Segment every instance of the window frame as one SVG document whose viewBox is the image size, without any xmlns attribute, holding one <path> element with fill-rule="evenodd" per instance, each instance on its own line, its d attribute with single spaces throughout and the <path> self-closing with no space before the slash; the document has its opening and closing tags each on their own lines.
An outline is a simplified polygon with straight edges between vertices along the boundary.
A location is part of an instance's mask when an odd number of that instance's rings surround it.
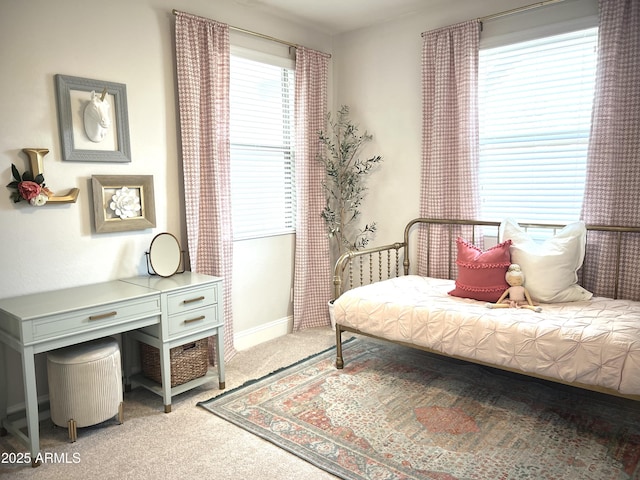
<svg viewBox="0 0 640 480">
<path fill-rule="evenodd" d="M 592 97 L 588 112 L 582 111 L 582 122 L 588 116 L 588 123 L 586 127 L 581 124 L 581 128 L 574 128 L 575 133 L 572 141 L 568 141 L 565 147 L 572 154 L 578 155 L 581 149 L 584 151 L 584 156 L 578 159 L 564 163 L 558 162 L 554 164 L 554 168 L 566 167 L 581 168 L 580 173 L 575 175 L 566 174 L 566 179 L 573 179 L 574 185 L 571 186 L 574 200 L 573 201 L 574 207 L 571 215 L 558 216 L 551 210 L 541 216 L 536 216 L 535 211 L 537 206 L 533 204 L 528 207 L 522 207 L 520 211 L 515 213 L 504 207 L 498 207 L 498 204 L 503 205 L 507 198 L 502 196 L 497 184 L 492 187 L 488 195 L 483 192 L 493 175 L 502 175 L 499 166 L 499 160 L 491 160 L 487 158 L 486 144 L 487 136 L 483 135 L 486 131 L 483 121 L 487 112 L 493 113 L 494 111 L 485 106 L 483 94 L 484 78 L 483 52 L 500 48 L 508 49 L 525 42 L 544 42 L 545 38 L 561 35 L 578 35 L 586 30 L 596 29 L 595 38 L 595 46 L 597 46 L 597 25 L 585 21 L 574 24 L 585 28 L 574 28 L 564 32 L 556 32 L 546 35 L 541 35 L 540 30 L 536 31 L 537 35 L 531 35 L 523 40 L 521 32 L 517 41 L 509 42 L 485 42 L 485 46 L 481 46 L 479 62 L 479 83 L 478 92 L 480 143 L 479 177 L 478 181 L 480 200 L 480 217 L 485 218 L 494 217 L 498 214 L 502 217 L 516 217 L 521 221 L 535 222 L 566 223 L 579 219 L 581 206 L 584 195 L 584 182 L 586 175 L 586 159 L 590 127 L 592 104 Z M 528 166 L 523 159 L 523 165 L 514 167 L 514 171 L 508 178 L 516 181 L 519 177 L 515 170 L 521 175 L 525 174 L 527 166 L 530 173 L 540 166 L 535 164 L 535 160 Z M 493 208 L 487 209 L 484 204 L 488 196 L 493 196 L 500 199 L 493 201 Z M 550 139 L 540 144 L 548 148 L 555 143 L 561 146 L 561 142 Z M 591 86 L 595 84 L 595 54 L 593 60 L 593 75 L 588 77 L 592 80 Z M 546 154 L 541 147 L 538 152 L 537 161 L 544 158 Z M 554 192 L 560 197 L 564 197 L 565 192 L 559 186 Z M 514 138 L 524 139 L 528 135 L 514 136 Z M 584 95 L 589 95 L 589 87 L 586 87 Z M 543 203 L 544 197 L 541 193 L 539 203 Z M 562 156 L 562 148 L 559 148 L 557 155 Z M 579 189 L 582 189 L 578 199 L 576 194 Z M 500 208 L 504 208 L 501 215 L 497 213 Z M 576 209 L 575 205 L 578 200 L 580 204 Z M 518 141 L 514 141 L 513 145 L 518 145 Z M 511 159 L 509 166 L 514 166 Z M 533 151 L 537 147 L 530 147 Z M 537 185 L 544 185 L 540 181 Z M 494 139 L 500 138 L 497 134 Z M 586 22 L 591 24 L 585 26 Z M 582 142 L 578 139 L 582 137 Z M 517 98 L 525 98 L 520 96 Z"/>
<path fill-rule="evenodd" d="M 269 237 L 274 236 L 295 234 L 296 221 L 295 160 L 295 113 L 293 100 L 295 84 L 295 61 L 291 58 L 283 57 L 238 46 L 231 46 L 231 63 L 234 57 L 260 63 L 287 70 L 291 77 L 289 81 L 290 113 L 288 117 L 289 123 L 289 149 L 285 149 L 286 141 L 284 135 L 282 146 L 273 148 L 273 145 L 240 143 L 234 142 L 233 124 L 231 119 L 230 134 L 231 175 L 232 191 L 232 206 L 233 240 L 237 241 Z M 283 172 L 289 171 L 289 173 L 283 173 L 285 191 L 282 198 L 286 201 L 283 207 L 284 216 L 280 218 L 282 224 L 274 229 L 263 224 L 258 228 L 249 227 L 250 222 L 246 221 L 242 230 L 238 229 L 235 222 L 239 209 L 250 215 L 251 206 L 238 207 L 234 208 L 234 196 L 238 202 L 237 193 L 234 195 L 234 168 L 238 168 L 237 158 L 234 159 L 235 154 L 241 149 L 247 152 L 253 148 L 257 154 L 268 155 L 267 151 L 277 155 L 278 150 L 284 154 Z M 230 90 L 230 119 L 233 115 L 233 95 Z M 233 89 L 233 73 L 230 71 L 231 85 L 229 89 Z M 285 178 L 289 178 L 289 184 L 286 183 Z M 287 184 L 291 190 L 287 192 Z M 257 202 L 253 206 L 260 206 Z M 230 70 L 234 67 L 230 66 Z"/>
</svg>

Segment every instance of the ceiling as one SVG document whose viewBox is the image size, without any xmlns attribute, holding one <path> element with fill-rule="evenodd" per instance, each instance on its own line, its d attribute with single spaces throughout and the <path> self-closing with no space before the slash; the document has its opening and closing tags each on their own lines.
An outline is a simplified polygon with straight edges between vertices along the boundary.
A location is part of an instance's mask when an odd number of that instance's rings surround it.
<svg viewBox="0 0 640 480">
<path fill-rule="evenodd" d="M 306 25 L 312 26 L 316 29 L 328 34 L 337 34 L 365 27 L 404 16 L 442 4 L 446 0 L 234 0 L 239 3 L 266 11 L 272 14 Z M 448 0 L 451 2 L 460 0 Z"/>
</svg>

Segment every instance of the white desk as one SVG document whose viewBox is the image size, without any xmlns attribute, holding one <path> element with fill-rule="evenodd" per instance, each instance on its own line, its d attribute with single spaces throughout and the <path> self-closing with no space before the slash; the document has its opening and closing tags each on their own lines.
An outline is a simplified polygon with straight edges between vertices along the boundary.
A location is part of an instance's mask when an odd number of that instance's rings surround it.
<svg viewBox="0 0 640 480">
<path fill-rule="evenodd" d="M 5 363 L 4 347 L 9 347 L 21 354 L 26 411 L 27 435 L 13 422 L 7 418 L 7 401 L 6 364 L 0 366 L 0 434 L 12 433 L 29 447 L 33 466 L 38 466 L 39 446 L 38 410 L 35 365 L 36 354 L 102 337 L 144 329 L 137 338 L 160 348 L 162 388 L 156 386 L 156 393 L 163 394 L 165 411 L 170 411 L 171 395 L 179 392 L 170 388 L 170 368 L 169 347 L 213 335 L 218 335 L 218 345 L 223 345 L 223 331 L 220 296 L 222 280 L 218 278 L 186 272 L 169 278 L 144 276 L 10 298 L 0 300 L 0 361 Z M 175 311 L 181 307 L 172 301 L 187 305 L 190 314 L 194 309 L 202 311 L 195 318 L 203 315 L 205 322 L 182 317 Z M 223 349 L 218 347 L 218 368 L 220 387 L 224 387 Z M 128 377 L 127 361 L 125 360 L 125 377 Z M 190 382 L 189 387 L 196 386 Z"/>
<path fill-rule="evenodd" d="M 165 413 L 171 412 L 171 397 L 212 380 L 213 374 L 209 373 L 205 376 L 171 388 L 170 373 L 170 349 L 191 342 L 216 335 L 216 361 L 218 372 L 219 389 L 225 389 L 224 356 L 224 328 L 222 302 L 222 279 L 190 272 L 186 272 L 166 278 L 154 276 L 144 276 L 121 280 L 160 292 L 161 314 L 161 323 L 127 333 L 128 337 L 153 346 L 159 349 L 162 379 L 162 386 L 139 375 L 124 380 L 126 389 L 140 385 L 163 397 Z"/>
</svg>

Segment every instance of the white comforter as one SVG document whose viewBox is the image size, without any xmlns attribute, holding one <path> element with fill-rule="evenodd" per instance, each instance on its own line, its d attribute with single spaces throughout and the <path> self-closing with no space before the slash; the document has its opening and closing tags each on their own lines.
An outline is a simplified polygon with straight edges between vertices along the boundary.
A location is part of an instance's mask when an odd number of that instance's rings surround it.
<svg viewBox="0 0 640 480">
<path fill-rule="evenodd" d="M 411 275 L 391 279 L 347 291 L 335 301 L 334 310 L 336 322 L 385 339 L 404 342 L 430 348 L 435 351 L 562 380 L 613 389 L 623 394 L 640 395 L 640 302 L 594 297 L 590 301 L 540 305 L 543 311 L 538 313 L 525 309 L 489 309 L 484 302 L 453 297 L 446 293 L 454 288 L 453 281 Z"/>
</svg>

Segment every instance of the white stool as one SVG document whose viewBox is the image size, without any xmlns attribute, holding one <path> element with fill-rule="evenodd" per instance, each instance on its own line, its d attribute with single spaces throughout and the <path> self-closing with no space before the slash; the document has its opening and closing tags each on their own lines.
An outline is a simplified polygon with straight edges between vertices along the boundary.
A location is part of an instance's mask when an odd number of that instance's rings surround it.
<svg viewBox="0 0 640 480">
<path fill-rule="evenodd" d="M 47 364 L 51 420 L 58 426 L 67 426 L 71 443 L 77 441 L 77 428 L 93 425 L 103 422 L 117 415 L 119 424 L 123 422 L 123 407 L 122 374 L 120 351 L 117 341 L 111 337 L 108 337 L 52 351 L 47 354 Z"/>
</svg>

